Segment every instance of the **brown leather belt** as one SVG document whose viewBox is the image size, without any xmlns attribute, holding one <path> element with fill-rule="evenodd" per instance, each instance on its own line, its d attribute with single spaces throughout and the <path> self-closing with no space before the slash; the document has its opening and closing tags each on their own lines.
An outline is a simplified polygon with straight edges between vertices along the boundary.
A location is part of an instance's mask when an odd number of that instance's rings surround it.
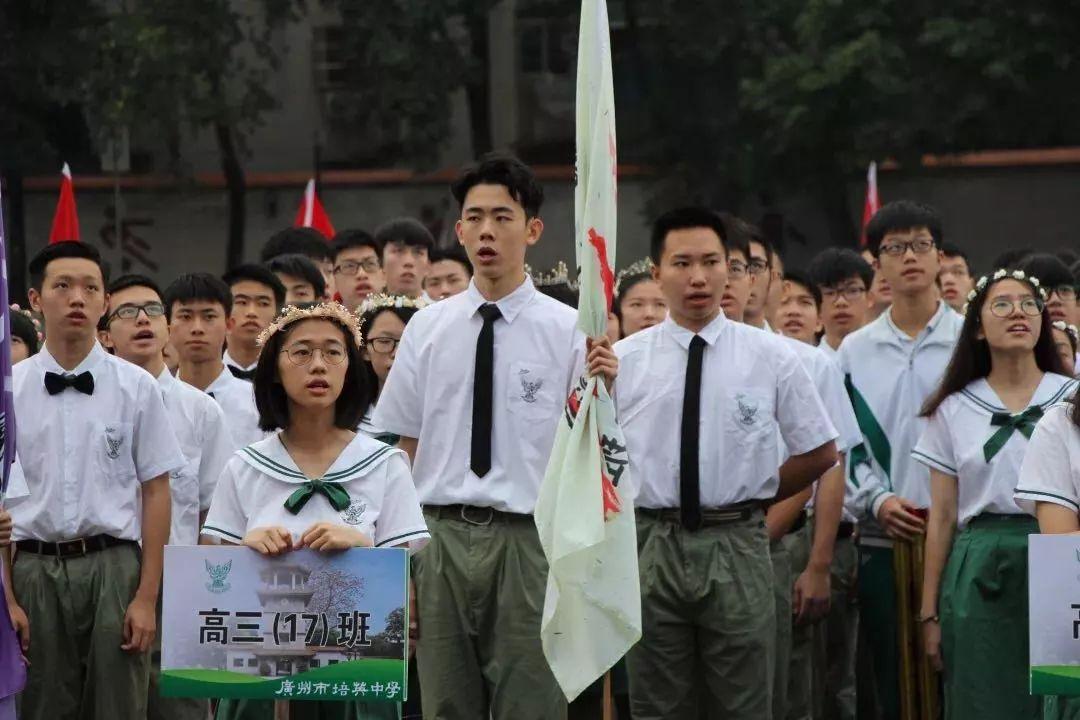
<svg viewBox="0 0 1080 720">
<path fill-rule="evenodd" d="M 121 545 L 138 545 L 135 541 L 116 538 L 109 535 L 102 534 L 94 536 L 65 541 L 51 542 L 36 540 L 20 540 L 15 543 L 17 550 L 21 552 L 57 557 L 62 559 L 83 556 Z"/>
</svg>

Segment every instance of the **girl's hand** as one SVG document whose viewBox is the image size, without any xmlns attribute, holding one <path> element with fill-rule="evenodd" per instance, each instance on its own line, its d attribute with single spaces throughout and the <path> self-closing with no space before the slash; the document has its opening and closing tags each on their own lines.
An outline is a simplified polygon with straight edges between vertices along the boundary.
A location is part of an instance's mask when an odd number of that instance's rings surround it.
<svg viewBox="0 0 1080 720">
<path fill-rule="evenodd" d="M 290 532 L 283 527 L 266 527 L 264 528 L 255 528 L 246 534 L 242 544 L 264 555 L 276 556 L 294 548 Z"/>
<path fill-rule="evenodd" d="M 341 551 L 356 547 L 373 547 L 373 542 L 367 535 L 351 527 L 328 522 L 321 522 L 314 525 L 306 531 L 300 541 L 299 546 L 322 552 Z"/>
</svg>

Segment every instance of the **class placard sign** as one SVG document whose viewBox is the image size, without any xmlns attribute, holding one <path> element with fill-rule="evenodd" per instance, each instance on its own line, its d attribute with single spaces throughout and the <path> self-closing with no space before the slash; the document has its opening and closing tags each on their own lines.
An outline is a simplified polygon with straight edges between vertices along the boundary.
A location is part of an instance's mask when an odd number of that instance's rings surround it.
<svg viewBox="0 0 1080 720">
<path fill-rule="evenodd" d="M 355 549 L 329 555 L 300 549 L 275 558 L 262 555 L 244 547 L 206 546 L 168 546 L 165 550 L 162 627 L 161 691 L 164 696 L 382 702 L 403 702 L 407 685 L 408 607 L 408 552 L 403 549 Z"/>
<path fill-rule="evenodd" d="M 1029 543 L 1030 673 L 1031 693 L 1037 695 L 1065 695 L 1080 696 L 1080 535 L 1031 535 Z"/>
</svg>

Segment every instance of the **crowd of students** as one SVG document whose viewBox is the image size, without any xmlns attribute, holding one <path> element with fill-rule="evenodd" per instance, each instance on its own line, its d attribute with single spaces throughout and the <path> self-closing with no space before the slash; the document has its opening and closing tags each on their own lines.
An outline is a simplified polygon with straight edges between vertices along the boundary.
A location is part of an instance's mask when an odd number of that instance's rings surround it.
<svg viewBox="0 0 1080 720">
<path fill-rule="evenodd" d="M 7 610 L 29 668 L 22 694 L 0 699 L 0 718 L 147 718 L 270 718 L 270 702 L 163 698 L 159 694 L 161 576 L 164 544 L 231 543 L 276 557 L 297 548 L 406 547 L 411 552 L 415 687 L 408 704 L 292 703 L 292 717 L 599 718 L 598 685 L 568 705 L 543 656 L 539 633 L 547 570 L 532 514 L 566 398 L 582 372 L 602 377 L 613 393 L 630 460 L 627 475 L 637 521 L 643 636 L 613 671 L 618 718 L 651 719 L 842 720 L 923 717 L 970 718 L 1064 718 L 1079 710 L 1065 698 L 1035 698 L 1027 692 L 1027 536 L 1080 531 L 1080 415 L 1075 414 L 1078 301 L 1075 257 L 1016 250 L 989 263 L 977 281 L 968 256 L 947 242 L 936 210 L 907 200 L 887 204 L 868 223 L 866 249 L 827 248 L 796 272 L 751 222 L 703 207 L 673 208 L 653 222 L 649 256 L 619 272 L 607 337 L 585 338 L 576 327 L 575 289 L 562 270 L 534 278 L 525 270 L 526 249 L 543 240 L 542 189 L 531 169 L 513 158 L 493 154 L 464 170 L 450 189 L 460 208 L 457 249 L 439 249 L 421 222 L 396 218 L 374 231 L 345 230 L 329 241 L 311 229 L 284 229 L 265 242 L 259 263 L 177 277 L 164 288 L 143 275 L 106 278 L 96 249 L 75 241 L 50 244 L 30 262 L 30 309 L 11 312 L 18 455 L 0 522 Z"/>
</svg>

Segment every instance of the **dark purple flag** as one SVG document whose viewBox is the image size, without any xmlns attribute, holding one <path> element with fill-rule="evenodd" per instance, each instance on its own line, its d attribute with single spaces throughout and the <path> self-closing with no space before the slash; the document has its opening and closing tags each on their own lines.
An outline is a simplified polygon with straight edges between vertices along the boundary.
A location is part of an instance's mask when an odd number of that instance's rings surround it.
<svg viewBox="0 0 1080 720">
<path fill-rule="evenodd" d="M 11 467 L 15 457 L 15 420 L 13 399 L 10 333 L 10 305 L 3 217 L 3 199 L 0 195 L 0 316 L 0 384 L 0 444 L 2 448 L 0 463 L 0 507 L 6 495 Z M 5 608 L 0 608 L 0 699 L 9 697 L 22 690 L 26 679 L 26 670 L 17 636 Z M 0 575 L 0 593 L 3 592 L 2 575 Z"/>
</svg>

